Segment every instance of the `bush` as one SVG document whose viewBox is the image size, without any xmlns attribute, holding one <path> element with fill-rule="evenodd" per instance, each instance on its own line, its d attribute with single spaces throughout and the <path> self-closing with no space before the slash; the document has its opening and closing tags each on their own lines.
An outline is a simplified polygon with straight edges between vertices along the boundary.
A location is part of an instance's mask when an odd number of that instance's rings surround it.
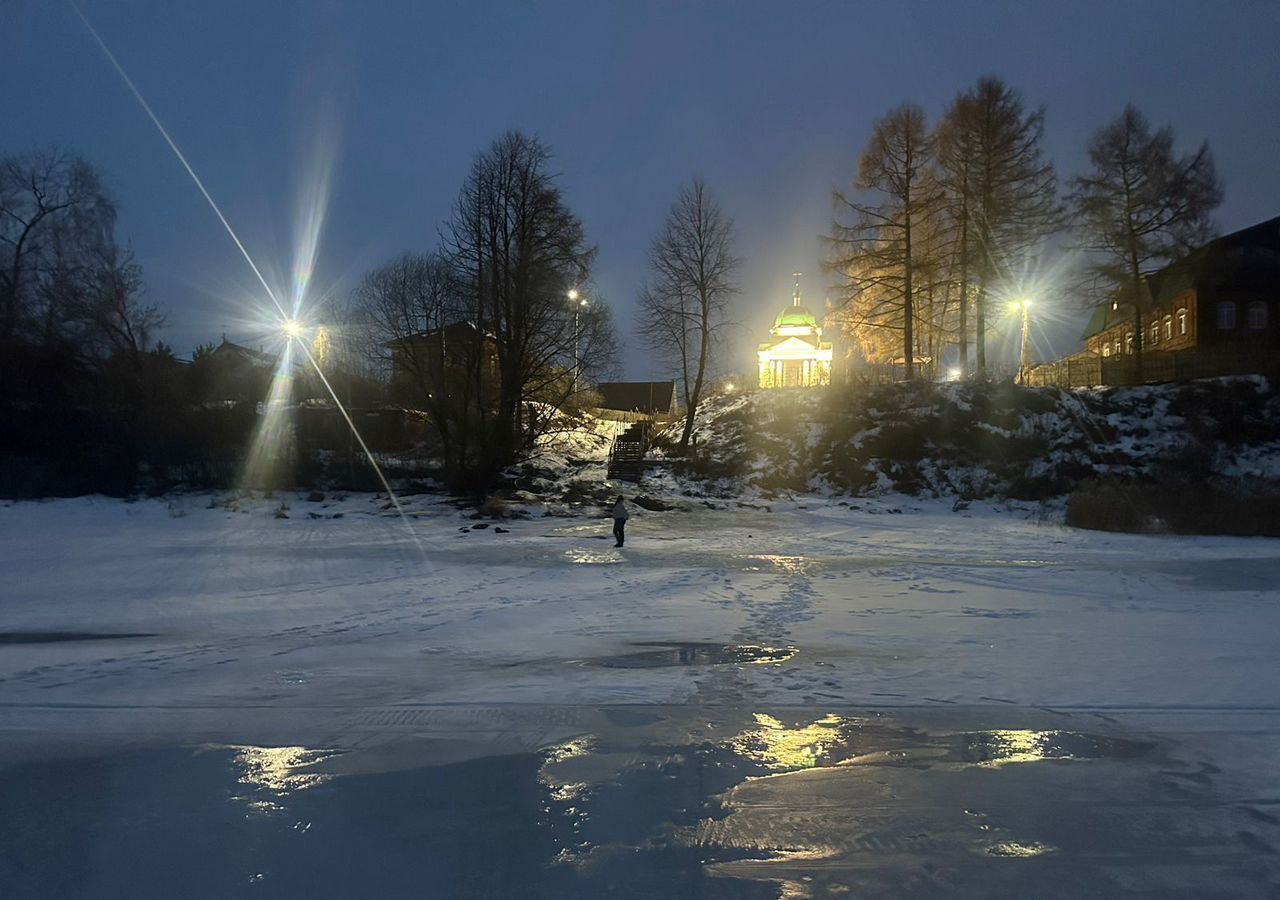
<svg viewBox="0 0 1280 900">
<path fill-rule="evenodd" d="M 1173 483 L 1134 479 L 1106 478 L 1087 481 L 1078 486 L 1069 497 L 1065 524 L 1075 527 L 1116 532 L 1231 535 L 1236 536 L 1280 536 L 1280 481 L 1255 478 L 1221 478 Z"/>
</svg>

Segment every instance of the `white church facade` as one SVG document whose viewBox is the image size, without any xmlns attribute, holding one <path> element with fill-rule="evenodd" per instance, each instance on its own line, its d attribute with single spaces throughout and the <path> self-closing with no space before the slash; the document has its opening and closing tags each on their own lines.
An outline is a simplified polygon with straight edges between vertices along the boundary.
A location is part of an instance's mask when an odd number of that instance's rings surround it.
<svg viewBox="0 0 1280 900">
<path fill-rule="evenodd" d="M 822 329 L 815 315 L 801 304 L 799 277 L 797 272 L 795 290 L 791 304 L 778 314 L 769 332 L 771 338 L 758 345 L 759 383 L 760 388 L 811 387 L 830 385 L 833 355 L 833 343 L 822 340 Z"/>
</svg>

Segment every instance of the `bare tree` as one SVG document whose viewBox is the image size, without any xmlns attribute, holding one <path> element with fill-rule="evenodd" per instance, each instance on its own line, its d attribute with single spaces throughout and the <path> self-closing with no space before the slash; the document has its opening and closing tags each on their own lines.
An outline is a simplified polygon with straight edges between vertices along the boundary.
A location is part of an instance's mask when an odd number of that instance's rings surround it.
<svg viewBox="0 0 1280 900">
<path fill-rule="evenodd" d="M 561 411 L 581 403 L 590 395 L 590 380 L 617 365 L 616 335 L 608 307 L 589 285 L 589 271 L 595 250 L 586 245 L 582 224 L 568 209 L 549 167 L 550 151 L 537 139 L 510 131 L 477 156 L 445 226 L 441 249 L 426 255 L 408 254 L 371 272 L 353 294 L 348 314 L 351 334 L 359 335 L 364 359 L 386 371 L 394 360 L 395 389 L 405 404 L 424 412 L 438 439 L 453 486 L 459 490 L 482 491 L 497 472 L 529 450 L 562 420 Z"/>
<path fill-rule="evenodd" d="M 640 303 L 646 344 L 678 368 L 687 412 L 678 448 L 680 455 L 687 452 L 718 335 L 727 325 L 727 303 L 738 290 L 733 278 L 741 261 L 732 253 L 733 225 L 699 177 L 682 187 L 649 251 L 650 279 L 640 292 Z"/>
<path fill-rule="evenodd" d="M 940 122 L 937 135 L 939 167 L 958 231 L 959 249 L 962 358 L 966 355 L 968 301 L 973 301 L 976 372 L 982 378 L 986 373 L 985 332 L 993 294 L 1009 278 L 1010 264 L 1063 225 L 1063 216 L 1056 198 L 1056 177 L 1053 164 L 1043 157 L 1042 142 L 1045 114 L 1043 107 L 1027 112 L 1020 94 L 996 77 L 986 76 L 952 103 Z"/>
<path fill-rule="evenodd" d="M 80 158 L 56 149 L 0 156 L 0 342 L 8 343 L 24 333 L 29 339 L 46 330 L 49 319 L 57 317 L 57 309 L 51 313 L 46 302 L 62 295 L 48 292 L 49 281 L 61 278 L 64 290 L 68 279 L 83 277 L 82 272 L 112 239 L 116 211 L 92 166 Z"/>
<path fill-rule="evenodd" d="M 17 340 L 30 345 L 57 346 L 88 361 L 100 361 L 114 354 L 138 354 L 148 351 L 164 317 L 155 306 L 142 302 L 142 274 L 131 253 L 117 244 L 113 235 L 116 211 L 94 168 L 82 159 L 55 149 L 0 157 L 0 346 L 10 346 Z"/>
<path fill-rule="evenodd" d="M 1098 287 L 1118 304 L 1128 304 L 1133 317 L 1135 362 L 1139 380 L 1142 376 L 1143 329 L 1141 316 L 1151 300 L 1142 289 L 1142 275 L 1152 267 L 1169 262 L 1206 241 L 1212 234 L 1211 212 L 1222 202 L 1223 190 L 1206 141 L 1193 152 L 1178 156 L 1174 150 L 1174 132 L 1169 125 L 1152 132 L 1149 122 L 1131 103 L 1114 119 L 1092 136 L 1088 148 L 1092 171 L 1074 180 L 1073 200 L 1085 245 L 1096 255 L 1092 271 Z"/>
<path fill-rule="evenodd" d="M 915 329 L 919 313 L 916 294 L 922 286 L 916 276 L 923 263 L 919 256 L 925 247 L 926 220 L 937 213 L 937 189 L 931 171 L 933 149 L 922 109 L 905 103 L 875 123 L 872 134 L 860 158 L 858 176 L 853 185 L 858 192 L 872 192 L 879 203 L 857 202 L 838 190 L 832 195 L 838 210 L 854 214 L 852 225 L 834 221 L 828 243 L 834 251 L 826 266 L 844 277 L 847 302 L 857 303 L 863 325 L 875 328 L 890 328 L 900 331 L 906 380 L 914 379 L 917 349 Z"/>
<path fill-rule="evenodd" d="M 614 362 L 603 355 L 614 350 L 607 313 L 573 308 L 567 294 L 573 287 L 587 283 L 595 249 L 587 245 L 582 222 L 568 209 L 550 166 L 551 152 L 539 139 L 509 131 L 476 158 L 444 230 L 444 252 L 451 261 L 459 302 L 478 331 L 492 339 L 496 358 L 497 392 L 483 445 L 482 473 L 495 473 L 533 445 L 552 419 L 554 409 L 582 388 L 577 374 L 589 375 L 598 366 Z"/>
</svg>

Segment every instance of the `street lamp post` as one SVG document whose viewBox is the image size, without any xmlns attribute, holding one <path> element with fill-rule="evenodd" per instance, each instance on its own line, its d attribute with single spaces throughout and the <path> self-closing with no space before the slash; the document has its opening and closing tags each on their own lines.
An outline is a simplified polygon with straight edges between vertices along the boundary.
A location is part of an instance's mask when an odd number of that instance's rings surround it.
<svg viewBox="0 0 1280 900">
<path fill-rule="evenodd" d="M 1031 301 L 1024 298 L 1014 304 L 1021 314 L 1021 344 L 1019 374 L 1018 380 L 1020 384 L 1025 382 L 1030 366 L 1029 314 Z"/>
<path fill-rule="evenodd" d="M 587 306 L 587 299 L 580 297 L 579 291 L 575 288 L 571 288 L 567 294 L 569 301 L 573 304 L 574 314 L 574 379 L 573 384 L 574 392 L 578 392 L 579 386 L 581 364 L 580 351 L 580 311 Z"/>
<path fill-rule="evenodd" d="M 1024 297 L 1009 304 L 1009 312 L 1022 316 L 1022 349 L 1018 356 L 1018 384 L 1024 384 L 1027 379 L 1027 372 L 1031 367 L 1031 301 Z"/>
</svg>

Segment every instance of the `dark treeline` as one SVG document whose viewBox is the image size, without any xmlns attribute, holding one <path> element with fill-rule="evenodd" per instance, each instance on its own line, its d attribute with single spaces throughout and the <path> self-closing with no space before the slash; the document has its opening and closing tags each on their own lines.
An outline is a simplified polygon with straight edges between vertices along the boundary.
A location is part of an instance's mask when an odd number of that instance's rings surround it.
<svg viewBox="0 0 1280 900">
<path fill-rule="evenodd" d="M 568 208 L 551 167 L 551 151 L 537 139 L 511 131 L 478 154 L 433 247 L 390 261 L 368 274 L 347 301 L 324 311 L 328 327 L 304 329 L 311 356 L 325 377 L 299 352 L 287 401 L 337 399 L 347 405 L 377 407 L 392 400 L 411 411 L 427 444 L 419 450 L 438 459 L 443 477 L 454 490 L 481 493 L 508 467 L 570 420 L 562 413 L 591 404 L 593 382 L 618 368 L 618 347 L 609 307 L 592 287 L 591 268 L 595 255 L 580 219 Z M 0 494 L 18 496 L 104 491 L 122 493 L 149 484 L 232 485 L 240 468 L 279 358 L 244 348 L 201 347 L 188 364 L 155 338 L 165 317 L 145 299 L 141 271 L 115 237 L 115 204 L 91 164 L 70 154 L 52 150 L 0 157 L 0 380 L 5 388 L 0 405 Z M 297 465 L 291 477 L 305 479 L 316 467 Z"/>
<path fill-rule="evenodd" d="M 1047 258 L 1067 250 L 1080 250 L 1085 260 L 1070 287 L 1080 307 L 1109 300 L 1130 305 L 1136 320 L 1148 301 L 1140 287 L 1143 274 L 1180 256 L 1211 236 L 1210 214 L 1223 195 L 1206 143 L 1190 154 L 1177 155 L 1171 127 L 1153 130 L 1139 111 L 1130 105 L 1088 141 L 1089 171 L 1063 186 L 1043 149 L 1046 109 L 1028 107 L 1020 93 L 996 77 L 985 77 L 957 96 L 931 126 L 921 107 L 905 103 L 876 122 L 859 160 L 852 193 L 834 192 L 837 215 L 827 238 L 829 270 L 838 276 L 842 297 L 834 318 L 869 362 L 900 361 L 906 377 L 936 377 L 943 352 L 954 348 L 963 375 L 988 376 L 988 330 L 1011 303 L 1026 300 L 1027 272 L 1048 271 Z M 1134 350 L 1141 365 L 1141 341 Z"/>
<path fill-rule="evenodd" d="M 141 489 L 161 490 L 176 483 L 218 487 L 234 485 L 258 420 L 257 405 L 266 397 L 274 368 L 271 364 L 247 366 L 203 346 L 188 364 L 157 338 L 165 317 L 146 297 L 141 270 L 115 236 L 116 205 L 98 173 L 86 160 L 53 148 L 0 157 L 0 496 L 24 497 L 102 492 L 121 495 Z M 292 387 L 293 398 L 324 396 L 317 378 L 303 374 Z M 376 397 L 379 388 L 329 372 L 365 403 Z"/>
<path fill-rule="evenodd" d="M 164 319 L 156 307 L 145 302 L 140 269 L 115 238 L 116 205 L 92 165 L 76 156 L 55 149 L 0 156 L 0 383 L 3 387 L 0 428 L 0 488 L 10 496 L 126 487 L 131 482 L 141 446 L 159 446 L 172 439 L 160 411 L 173 405 L 172 352 L 154 338 Z"/>
</svg>

